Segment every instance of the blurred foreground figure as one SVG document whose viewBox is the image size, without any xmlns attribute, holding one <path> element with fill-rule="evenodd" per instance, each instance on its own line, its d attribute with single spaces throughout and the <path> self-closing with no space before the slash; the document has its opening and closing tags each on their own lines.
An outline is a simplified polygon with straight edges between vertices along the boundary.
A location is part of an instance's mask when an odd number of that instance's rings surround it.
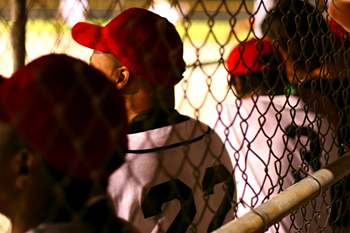
<svg viewBox="0 0 350 233">
<path fill-rule="evenodd" d="M 305 2 L 297 0 L 281 0 L 269 12 L 262 24 L 262 28 L 268 38 L 274 41 L 274 44 L 278 49 L 281 54 L 286 65 L 285 68 L 288 79 L 291 83 L 296 84 L 302 83 L 309 80 L 313 80 L 318 77 L 319 70 L 322 65 L 324 53 L 330 52 L 330 48 L 326 42 L 326 34 L 328 31 L 327 22 L 319 11 L 306 1 Z M 290 20 L 285 21 L 280 19 L 286 18 L 286 14 Z"/>
<path fill-rule="evenodd" d="M 331 129 L 337 137 L 338 141 L 334 145 L 339 148 L 338 153 L 340 156 L 346 152 L 340 149 L 340 145 L 350 146 L 350 117 L 348 109 L 350 100 L 347 96 L 349 91 L 349 61 L 347 57 L 349 46 L 349 34 L 344 31 L 334 20 L 327 16 L 329 22 L 322 16 L 321 12 L 311 5 L 306 1 L 282 0 L 269 14 L 263 24 L 269 38 L 274 41 L 274 45 L 278 47 L 286 63 L 285 67 L 289 80 L 295 84 L 295 90 L 293 94 L 299 96 L 301 100 L 305 103 L 305 107 L 316 113 L 320 116 L 323 115 L 332 123 L 333 129 Z M 332 191 L 334 199 L 331 210 L 330 221 L 334 226 L 345 227 L 350 227 L 350 205 L 348 195 L 350 192 L 350 178 L 342 180 L 337 184 L 332 187 Z M 287 11 L 289 20 L 285 21 L 280 19 L 285 17 Z M 328 7 L 333 7 L 331 2 Z"/>
<path fill-rule="evenodd" d="M 105 192 L 109 175 L 124 162 L 124 152 L 127 148 L 127 119 L 123 97 L 105 77 L 97 70 L 83 62 L 64 55 L 49 55 L 40 58 L 22 67 L 8 80 L 1 79 L 0 90 L 0 211 L 12 220 L 12 233 L 76 232 L 80 233 L 121 232 L 135 232 L 130 225 L 115 216 L 112 203 Z"/>
<path fill-rule="evenodd" d="M 285 69 L 289 82 L 295 85 L 294 95 L 298 95 L 311 110 L 321 115 L 325 115 L 335 128 L 339 128 L 339 118 L 337 110 L 334 105 L 333 98 L 334 91 L 331 82 L 324 74 L 330 65 L 325 63 L 329 60 L 325 59 L 325 54 L 331 54 L 331 47 L 327 40 L 328 27 L 326 21 L 321 12 L 307 2 L 296 0 L 282 0 L 274 7 L 266 17 L 262 25 L 263 30 L 266 32 L 267 38 L 274 41 L 274 46 L 276 46 L 281 54 L 285 63 Z M 288 18 L 291 20 L 284 21 L 280 19 L 285 18 L 288 11 Z"/>
<path fill-rule="evenodd" d="M 237 197 L 239 201 L 236 215 L 241 216 L 278 193 L 284 190 L 305 177 L 299 166 L 301 166 L 311 173 L 316 171 L 337 158 L 337 150 L 334 146 L 334 139 L 327 120 L 316 116 L 313 112 L 305 110 L 303 102 L 298 97 L 285 93 L 285 86 L 289 85 L 281 64 L 282 59 L 277 50 L 273 48 L 269 40 L 260 41 L 253 39 L 234 48 L 227 61 L 227 65 L 230 76 L 230 85 L 236 89 L 237 97 L 235 103 L 218 106 L 216 111 L 210 114 L 207 121 L 215 130 L 224 142 L 235 166 L 235 176 L 237 187 Z M 332 232 L 327 222 L 328 212 L 327 208 L 331 203 L 331 193 L 327 190 L 318 198 L 286 217 L 278 224 L 269 228 L 268 232 L 306 232 L 310 228 L 310 232 Z"/>
<path fill-rule="evenodd" d="M 328 12 L 330 16 L 334 19 L 341 25 L 349 32 L 350 32 L 350 18 L 349 14 L 350 10 L 350 1 L 346 0 L 331 0 L 328 7 Z"/>
<path fill-rule="evenodd" d="M 174 26 L 167 20 L 147 10 L 136 8 L 130 8 L 117 16 L 104 27 L 86 23 L 78 23 L 72 30 L 72 36 L 80 44 L 95 50 L 91 57 L 91 64 L 105 73 L 125 96 L 130 128 L 128 136 L 129 142 L 129 150 L 126 156 L 126 163 L 110 177 L 109 191 L 115 202 L 116 211 L 118 216 L 131 222 L 143 232 L 211 232 L 234 218 L 234 199 L 235 189 L 230 159 L 220 139 L 210 127 L 194 119 L 180 114 L 174 109 L 175 103 L 174 86 L 181 81 L 186 65 L 183 59 L 183 43 Z"/>
</svg>

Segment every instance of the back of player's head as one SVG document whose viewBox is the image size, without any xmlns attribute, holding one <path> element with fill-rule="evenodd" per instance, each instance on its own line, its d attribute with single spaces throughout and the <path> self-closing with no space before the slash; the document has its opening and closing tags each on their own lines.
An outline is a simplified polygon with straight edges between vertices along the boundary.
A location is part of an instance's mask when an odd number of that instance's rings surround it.
<svg viewBox="0 0 350 233">
<path fill-rule="evenodd" d="M 20 150 L 24 148 L 29 148 L 29 146 L 22 138 L 18 133 L 18 131 L 10 124 L 9 124 L 6 119 L 5 121 L 0 121 L 0 139 L 1 137 L 0 144 L 0 163 L 5 164 L 16 154 Z M 0 86 L 7 78 L 4 77 L 0 75 Z M 7 113 L 5 113 L 1 107 L 0 110 L 0 115 L 2 116 Z"/>
<path fill-rule="evenodd" d="M 298 68 L 310 71 L 321 66 L 320 59 L 330 48 L 326 41 L 327 37 L 323 37 L 328 31 L 327 25 L 325 20 L 321 13 L 315 8 L 306 2 L 298 0 L 282 0 L 268 13 L 262 24 L 262 29 L 270 39 L 276 40 L 283 51 L 290 56 L 293 62 L 297 61 Z"/>
<path fill-rule="evenodd" d="M 172 87 L 178 83 L 182 78 L 182 73 L 184 72 L 186 65 L 183 59 L 183 44 L 180 37 L 175 28 L 168 20 L 158 15 L 144 9 L 138 8 L 131 8 L 126 10 L 118 15 L 104 27 L 99 26 L 83 22 L 77 23 L 72 30 L 72 37 L 78 43 L 84 46 L 95 50 L 112 54 L 122 64 L 132 72 L 138 76 L 153 84 L 168 87 Z"/>
<path fill-rule="evenodd" d="M 283 69 L 282 70 L 280 75 L 279 68 L 282 62 L 282 58 L 277 49 L 274 49 L 270 40 L 265 40 L 250 39 L 249 41 L 237 45 L 231 52 L 226 62 L 228 71 L 231 76 L 230 81 L 230 85 L 236 86 L 235 77 L 238 77 L 240 82 L 241 90 L 239 90 L 241 95 L 254 91 L 262 87 L 266 89 L 270 89 L 273 88 L 276 92 L 277 88 L 280 95 L 281 89 L 283 94 L 283 84 L 282 79 L 285 79 Z"/>
<path fill-rule="evenodd" d="M 10 79 L 2 80 L 0 87 L 0 121 L 11 124 L 27 144 L 37 152 L 48 166 L 60 173 L 81 180 L 107 180 L 110 174 L 124 162 L 124 153 L 127 148 L 127 120 L 124 100 L 122 95 L 115 89 L 114 84 L 110 82 L 96 69 L 79 60 L 63 55 L 56 55 L 52 54 L 37 59 L 27 65 L 20 68 Z"/>
</svg>

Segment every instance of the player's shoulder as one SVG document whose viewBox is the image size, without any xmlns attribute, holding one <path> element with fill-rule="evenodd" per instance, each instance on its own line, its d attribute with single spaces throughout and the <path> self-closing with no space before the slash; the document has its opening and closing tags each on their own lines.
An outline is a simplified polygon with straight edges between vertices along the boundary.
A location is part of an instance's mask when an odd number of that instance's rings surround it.
<svg viewBox="0 0 350 233">
<path fill-rule="evenodd" d="M 195 137 L 205 134 L 209 130 L 210 132 L 210 127 L 205 123 L 204 122 L 194 118 L 190 117 L 188 117 L 187 120 L 184 121 L 170 126 L 172 131 L 177 131 L 180 135 L 182 134 L 183 136 L 188 135 L 184 138 Z"/>
<path fill-rule="evenodd" d="M 196 140 L 200 142 L 198 143 L 205 144 L 206 147 L 210 147 L 212 151 L 213 150 L 217 150 L 213 148 L 215 148 L 220 149 L 218 148 L 222 148 L 224 144 L 223 143 L 219 135 L 214 127 L 210 125 L 205 122 L 200 121 L 195 119 L 192 119 L 189 123 L 194 125 L 198 125 L 197 129 L 198 128 L 200 132 L 199 137 L 201 140 Z"/>
<path fill-rule="evenodd" d="M 217 142 L 212 138 L 217 139 L 215 138 L 219 139 L 219 137 L 215 131 L 212 126 L 211 126 L 205 122 L 197 119 L 191 118 L 188 119 L 188 120 L 179 124 L 175 126 L 177 131 L 188 136 L 186 137 L 191 139 L 193 142 L 198 141 L 204 141 L 200 139 L 204 139 L 210 137 L 212 142 Z M 221 144 L 221 139 L 217 141 Z"/>
</svg>

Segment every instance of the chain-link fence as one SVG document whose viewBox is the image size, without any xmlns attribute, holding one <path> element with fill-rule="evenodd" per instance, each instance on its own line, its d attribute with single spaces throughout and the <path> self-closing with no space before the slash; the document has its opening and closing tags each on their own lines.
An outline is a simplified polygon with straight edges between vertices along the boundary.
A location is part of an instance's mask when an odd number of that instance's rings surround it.
<svg viewBox="0 0 350 233">
<path fill-rule="evenodd" d="M 307 176 L 307 172 L 314 173 L 345 153 L 340 145 L 350 146 L 348 95 L 349 79 L 349 34 L 331 19 L 327 12 L 327 1 L 301 1 L 295 0 L 263 1 L 225 0 L 202 1 L 190 0 L 184 1 L 104 0 L 71 1 L 57 0 L 27 0 L 25 10 L 21 12 L 19 5 L 22 1 L 0 0 L 0 74 L 9 77 L 21 62 L 28 62 L 42 55 L 50 53 L 64 53 L 88 62 L 93 51 L 76 43 L 71 36 L 71 28 L 78 20 L 104 25 L 121 12 L 133 6 L 152 10 L 166 17 L 174 24 L 184 43 L 184 59 L 187 65 L 183 80 L 175 88 L 175 107 L 180 113 L 207 123 L 215 130 L 224 143 L 232 162 L 236 186 L 237 200 L 232 200 L 233 218 L 238 218 Z M 348 232 L 350 214 L 349 209 L 350 180 L 346 177 L 327 190 L 322 190 L 322 194 L 307 203 L 270 228 L 269 232 Z M 262 80 L 256 81 L 253 70 L 263 57 L 261 44 L 267 38 L 272 48 L 269 59 L 263 61 Z M 173 180 L 185 169 L 192 169 L 197 187 L 203 188 L 199 175 L 194 175 L 202 167 L 193 165 L 189 167 L 179 167 L 179 172 L 166 174 Z M 248 61 L 254 52 L 244 58 L 246 43 L 252 38 L 257 39 L 251 49 L 259 56 L 249 65 Z M 227 63 L 229 55 L 237 45 L 239 57 L 232 66 Z M 10 222 L 0 219 L 0 232 L 8 232 Z M 196 218 L 188 229 L 197 232 L 200 221 Z M 81 9 L 69 10 L 69 2 L 79 3 Z M 21 46 L 21 27 L 25 24 L 25 43 Z M 190 155 L 188 144 L 183 146 L 183 159 Z M 166 165 L 159 164 L 159 171 L 166 171 Z M 273 71 L 274 59 L 279 62 Z M 244 69 L 244 73 L 234 73 L 239 69 Z M 166 3 L 166 8 L 156 8 Z M 139 176 L 131 171 L 130 176 Z M 163 227 L 159 232 L 167 232 Z M 209 152 L 198 150 L 204 154 Z"/>
</svg>

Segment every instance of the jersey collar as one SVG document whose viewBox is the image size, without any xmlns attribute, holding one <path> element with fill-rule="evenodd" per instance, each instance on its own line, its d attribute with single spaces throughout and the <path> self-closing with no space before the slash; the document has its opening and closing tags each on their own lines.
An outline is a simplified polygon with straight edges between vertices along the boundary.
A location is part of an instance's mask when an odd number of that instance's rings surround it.
<svg viewBox="0 0 350 233">
<path fill-rule="evenodd" d="M 165 110 L 156 110 L 144 113 L 141 114 L 137 116 L 130 122 L 129 129 L 129 134 L 132 134 L 142 132 L 159 128 L 168 126 L 174 124 L 180 123 L 189 119 L 191 119 L 187 116 L 179 114 L 177 110 L 173 109 L 167 109 Z"/>
</svg>

